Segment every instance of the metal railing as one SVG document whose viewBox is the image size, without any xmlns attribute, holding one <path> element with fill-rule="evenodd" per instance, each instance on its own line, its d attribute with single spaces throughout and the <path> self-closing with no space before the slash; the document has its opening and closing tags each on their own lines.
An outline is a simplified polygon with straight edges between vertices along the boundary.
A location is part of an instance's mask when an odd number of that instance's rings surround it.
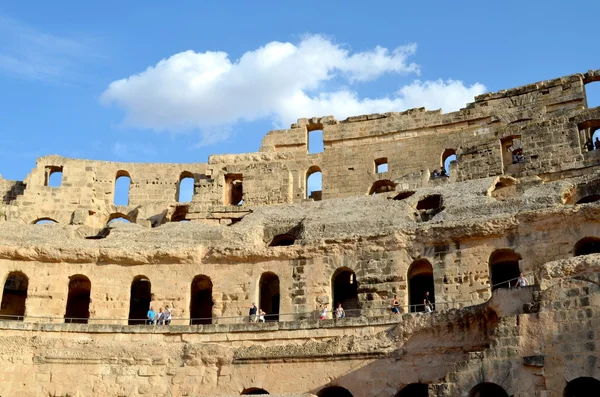
<svg viewBox="0 0 600 397">
<path fill-rule="evenodd" d="M 492 291 L 499 288 L 519 288 L 521 287 L 518 282 L 520 278 L 520 276 L 512 279 L 507 280 L 491 285 L 491 287 Z M 531 281 L 534 279 L 534 274 L 533 272 L 529 272 L 527 273 L 523 273 L 524 276 L 527 281 L 527 286 L 533 285 L 535 283 Z"/>
</svg>

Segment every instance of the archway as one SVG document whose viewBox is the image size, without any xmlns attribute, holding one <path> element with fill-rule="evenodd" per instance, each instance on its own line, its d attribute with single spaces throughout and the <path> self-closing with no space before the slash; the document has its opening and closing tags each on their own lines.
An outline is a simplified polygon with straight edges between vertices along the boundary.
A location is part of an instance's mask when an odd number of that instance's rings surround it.
<svg viewBox="0 0 600 397">
<path fill-rule="evenodd" d="M 88 323 L 90 313 L 89 312 L 91 285 L 90 279 L 83 275 L 75 275 L 70 278 L 68 296 L 65 317 L 65 323 Z"/>
<path fill-rule="evenodd" d="M 494 383 L 489 382 L 485 382 L 479 384 L 472 388 L 469 393 L 468 397 L 509 397 L 506 391 L 500 386 Z"/>
<path fill-rule="evenodd" d="M 322 174 L 321 169 L 317 166 L 312 166 L 307 170 L 306 177 L 306 198 L 315 201 L 320 201 L 322 198 L 322 193 L 323 189 L 322 184 Z"/>
<path fill-rule="evenodd" d="M 346 317 L 356 317 L 360 316 L 360 306 L 358 296 L 358 284 L 355 273 L 347 267 L 336 269 L 332 277 L 332 294 L 333 300 L 331 309 L 332 311 L 341 303 L 344 309 Z"/>
<path fill-rule="evenodd" d="M 55 220 L 51 218 L 39 218 L 32 222 L 32 223 L 37 225 L 52 224 L 57 224 L 59 223 Z"/>
<path fill-rule="evenodd" d="M 193 278 L 191 286 L 190 315 L 191 316 L 190 325 L 203 324 L 212 324 L 212 309 L 214 304 L 212 296 L 212 292 L 213 284 L 209 277 L 203 275 L 199 275 Z"/>
<path fill-rule="evenodd" d="M 389 192 L 393 192 L 395 190 L 396 184 L 390 180 L 379 180 L 375 182 L 374 182 L 369 189 L 368 193 L 369 197 L 371 195 Z"/>
<path fill-rule="evenodd" d="M 127 171 L 119 170 L 116 175 L 114 190 L 113 204 L 119 206 L 129 206 L 129 198 L 131 183 L 131 177 Z"/>
<path fill-rule="evenodd" d="M 2 298 L 0 305 L 0 319 L 23 321 L 26 309 L 26 303 L 28 287 L 28 278 L 23 272 L 11 272 L 7 277 L 4 286 Z"/>
<path fill-rule="evenodd" d="M 151 300 L 151 282 L 147 277 L 139 275 L 135 277 L 131 285 L 129 319 L 128 324 L 131 325 L 145 324 L 147 313 L 149 309 Z"/>
<path fill-rule="evenodd" d="M 600 253 L 600 238 L 594 237 L 585 237 L 577 242 L 574 247 L 574 256 L 589 255 L 589 254 Z"/>
<path fill-rule="evenodd" d="M 278 276 L 271 272 L 266 272 L 261 275 L 259 286 L 259 308 L 263 310 L 266 314 L 265 317 L 265 321 L 279 321 L 280 301 L 280 282 Z"/>
<path fill-rule="evenodd" d="M 489 267 L 491 287 L 492 291 L 499 288 L 509 288 L 515 284 L 516 280 L 519 276 L 520 272 L 519 260 L 521 259 L 521 256 L 510 249 L 500 249 L 495 251 L 490 255 L 489 262 Z"/>
<path fill-rule="evenodd" d="M 194 191 L 194 177 L 191 172 L 185 171 L 180 176 L 179 181 L 177 185 L 177 193 L 176 198 L 178 203 L 186 203 L 191 202 L 193 197 Z"/>
<path fill-rule="evenodd" d="M 451 163 L 456 161 L 457 160 L 456 151 L 455 149 L 445 149 L 441 156 L 442 162 L 441 161 L 442 168 L 445 172 L 446 175 L 450 175 L 450 165 Z"/>
<path fill-rule="evenodd" d="M 421 259 L 412 263 L 409 268 L 407 274 L 410 312 L 422 312 L 426 311 L 424 303 L 426 293 L 429 292 L 429 300 L 433 303 L 435 302 L 433 268 L 429 261 Z"/>
<path fill-rule="evenodd" d="M 323 389 L 318 392 L 317 395 L 319 397 L 353 397 L 352 393 L 346 389 L 340 386 L 331 386 Z"/>
<path fill-rule="evenodd" d="M 600 388 L 600 380 L 590 377 L 579 377 L 568 382 L 565 388 L 563 393 L 563 397 L 576 397 L 589 396 L 593 394 L 592 391 L 594 390 L 598 391 Z"/>
<path fill-rule="evenodd" d="M 242 391 L 241 395 L 267 395 L 270 393 L 269 392 L 261 388 L 247 388 Z"/>
<path fill-rule="evenodd" d="M 395 397 L 428 397 L 428 385 L 421 383 L 413 383 L 407 385 L 398 392 Z"/>
<path fill-rule="evenodd" d="M 124 223 L 132 223 L 132 221 L 127 215 L 120 213 L 114 213 L 109 216 L 107 224 L 108 225 L 119 222 Z"/>
</svg>

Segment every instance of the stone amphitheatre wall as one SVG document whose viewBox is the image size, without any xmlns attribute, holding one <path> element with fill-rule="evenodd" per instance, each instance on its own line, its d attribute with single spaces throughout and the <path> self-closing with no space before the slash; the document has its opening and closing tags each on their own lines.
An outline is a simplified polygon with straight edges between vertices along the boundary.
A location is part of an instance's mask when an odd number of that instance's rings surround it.
<svg viewBox="0 0 600 397">
<path fill-rule="evenodd" d="M 271 131 L 264 138 L 259 153 L 210 156 L 207 163 L 187 164 L 138 164 L 69 159 L 57 156 L 41 157 L 30 175 L 22 182 L 0 180 L 3 201 L 0 219 L 30 223 L 47 218 L 60 222 L 100 227 L 117 214 L 137 223 L 155 226 L 167 221 L 184 219 L 227 224 L 234 222 L 257 205 L 295 203 L 308 199 L 307 177 L 315 172 L 322 172 L 322 191 L 312 196 L 313 200 L 347 197 L 393 190 L 411 189 L 505 174 L 515 176 L 544 175 L 548 178 L 561 177 L 600 163 L 600 157 L 583 149 L 585 142 L 600 125 L 600 109 L 588 109 L 584 85 L 600 79 L 597 70 L 499 92 L 481 95 L 465 108 L 448 114 L 422 109 L 354 117 L 339 121 L 331 117 L 301 119 L 286 130 Z M 128 206 L 114 206 L 115 180 L 123 175 L 131 178 Z M 178 203 L 179 182 L 185 177 L 194 177 L 194 195 L 191 203 Z M 324 152 L 308 153 L 309 136 L 316 130 L 322 131 Z M 431 172 L 442 168 L 446 157 L 456 154 L 456 162 L 449 168 L 450 178 L 431 178 Z M 49 174 L 62 171 L 62 184 L 58 187 L 48 186 Z M 513 165 L 512 152 L 522 154 L 522 161 Z M 387 171 L 377 172 L 377 164 L 387 164 Z"/>
</svg>

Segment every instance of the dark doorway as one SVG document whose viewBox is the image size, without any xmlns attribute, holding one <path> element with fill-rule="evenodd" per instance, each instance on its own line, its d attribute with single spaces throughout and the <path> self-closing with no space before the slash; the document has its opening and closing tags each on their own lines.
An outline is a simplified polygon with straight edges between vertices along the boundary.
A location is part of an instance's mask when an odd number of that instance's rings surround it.
<svg viewBox="0 0 600 397">
<path fill-rule="evenodd" d="M 318 392 L 317 395 L 319 397 L 353 397 L 353 395 L 346 389 L 342 387 L 338 386 L 332 386 L 325 388 Z"/>
<path fill-rule="evenodd" d="M 224 199 L 224 204 L 227 205 L 240 206 L 244 204 L 243 179 L 243 174 L 225 174 Z"/>
<path fill-rule="evenodd" d="M 485 382 L 477 385 L 470 391 L 468 397 L 509 397 L 506 391 L 500 386 L 494 383 Z"/>
<path fill-rule="evenodd" d="M 598 392 L 600 388 L 600 380 L 590 377 L 581 377 L 572 380 L 568 382 L 565 388 L 563 393 L 563 397 L 579 397 L 590 396 Z M 596 392 L 592 391 L 596 390 Z"/>
<path fill-rule="evenodd" d="M 280 301 L 280 284 L 278 276 L 270 271 L 261 275 L 259 286 L 260 291 L 259 300 L 260 308 L 266 313 L 265 317 L 265 321 L 279 321 Z"/>
<path fill-rule="evenodd" d="M 509 249 L 501 249 L 493 252 L 490 257 L 489 262 L 489 266 L 491 285 L 492 291 L 501 288 L 509 288 L 516 283 L 516 280 L 520 274 L 519 260 L 521 259 L 520 255 Z"/>
<path fill-rule="evenodd" d="M 90 280 L 86 276 L 80 275 L 75 275 L 70 278 L 68 296 L 65 317 L 65 323 L 80 323 L 84 324 L 88 323 L 89 315 L 91 284 Z"/>
<path fill-rule="evenodd" d="M 244 391 L 242 391 L 241 395 L 266 395 L 270 394 L 265 390 L 260 388 L 247 388 L 249 389 L 244 389 Z"/>
<path fill-rule="evenodd" d="M 130 308 L 128 325 L 134 325 L 145 324 L 147 313 L 149 309 L 151 300 L 151 282 L 146 276 L 136 276 L 131 285 Z"/>
<path fill-rule="evenodd" d="M 395 397 L 428 397 L 428 385 L 420 383 L 413 383 L 407 385 L 398 392 Z"/>
<path fill-rule="evenodd" d="M 360 316 L 360 308 L 358 296 L 358 283 L 354 272 L 347 268 L 341 268 L 336 270 L 332 278 L 333 295 L 333 300 L 331 310 L 333 311 L 341 303 L 344 309 L 346 317 L 356 317 Z"/>
<path fill-rule="evenodd" d="M 429 299 L 432 304 L 436 301 L 435 300 L 433 270 L 432 265 L 425 259 L 414 261 L 410 266 L 407 274 L 409 298 L 410 312 L 422 312 L 426 311 L 424 303 L 426 292 L 429 292 Z M 432 311 L 435 307 L 431 307 Z"/>
<path fill-rule="evenodd" d="M 0 319 L 9 320 L 23 321 L 25 315 L 28 284 L 28 279 L 26 275 L 20 272 L 10 272 L 5 282 L 3 291 L 2 300 L 0 304 Z"/>
<path fill-rule="evenodd" d="M 202 275 L 198 275 L 193 279 L 191 287 L 190 316 L 191 316 L 190 325 L 203 324 L 212 324 L 212 309 L 214 303 L 212 297 L 212 282 L 209 277 Z"/>
<path fill-rule="evenodd" d="M 600 253 L 600 238 L 592 237 L 586 237 L 576 242 L 574 249 L 574 256 L 587 255 L 596 253 Z"/>
</svg>

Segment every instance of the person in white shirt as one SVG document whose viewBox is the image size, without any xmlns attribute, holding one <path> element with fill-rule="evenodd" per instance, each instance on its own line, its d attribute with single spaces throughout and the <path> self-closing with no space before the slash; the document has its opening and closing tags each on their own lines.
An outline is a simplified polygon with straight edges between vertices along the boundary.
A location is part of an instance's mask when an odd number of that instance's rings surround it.
<svg viewBox="0 0 600 397">
<path fill-rule="evenodd" d="M 172 312 L 168 305 L 166 306 L 164 314 L 164 324 L 166 325 L 170 325 Z"/>
<path fill-rule="evenodd" d="M 527 278 L 526 278 L 522 272 L 521 272 L 516 282 L 515 287 L 524 287 L 529 285 Z"/>
</svg>

